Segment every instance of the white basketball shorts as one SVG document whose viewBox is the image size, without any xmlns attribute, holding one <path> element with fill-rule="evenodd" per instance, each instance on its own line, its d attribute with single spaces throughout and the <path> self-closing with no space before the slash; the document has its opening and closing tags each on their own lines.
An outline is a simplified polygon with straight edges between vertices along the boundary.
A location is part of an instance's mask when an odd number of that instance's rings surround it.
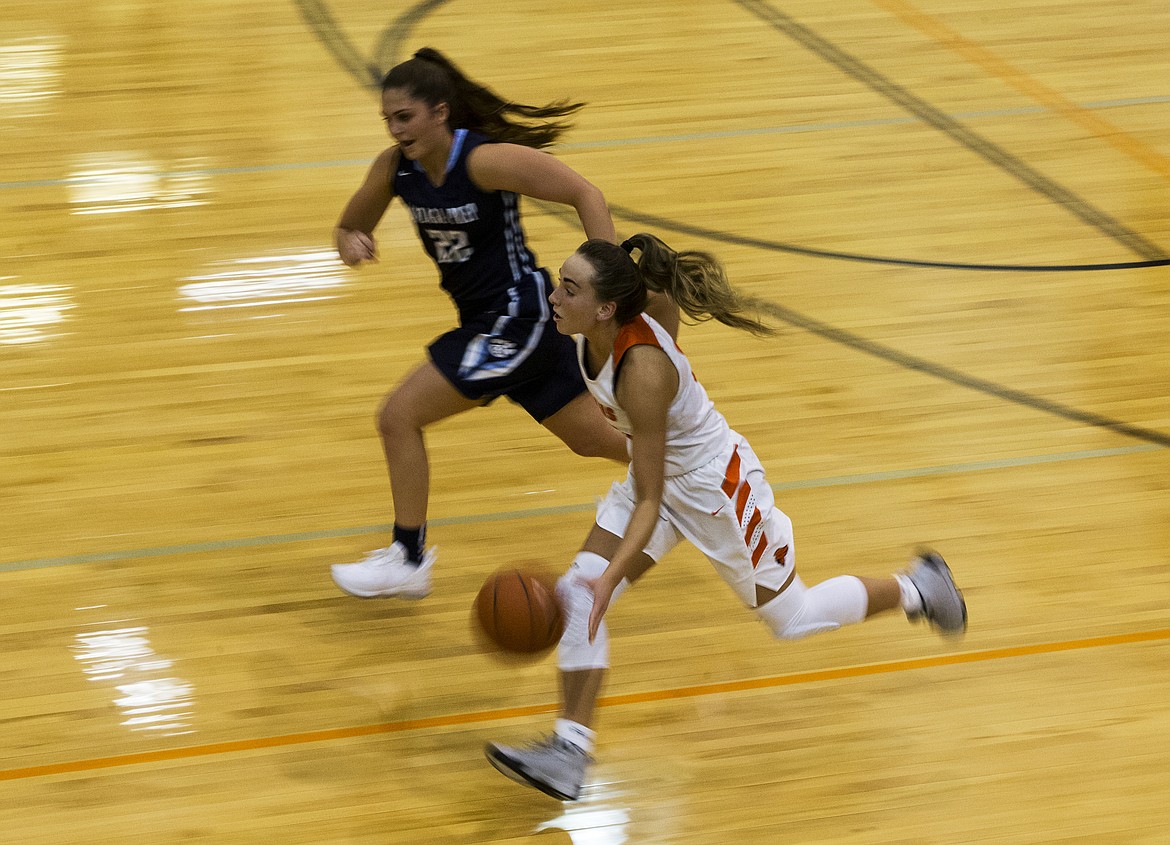
<svg viewBox="0 0 1170 845">
<path fill-rule="evenodd" d="M 756 607 L 756 585 L 779 592 L 794 571 L 795 559 L 791 519 L 776 507 L 773 492 L 757 457 L 745 438 L 732 430 L 724 448 L 708 464 L 684 474 L 666 477 L 659 519 L 644 553 L 657 562 L 684 538 L 700 550 L 748 608 Z M 631 474 L 622 482 L 615 482 L 598 507 L 596 522 L 601 528 L 623 537 L 635 505 L 635 487 Z"/>
</svg>

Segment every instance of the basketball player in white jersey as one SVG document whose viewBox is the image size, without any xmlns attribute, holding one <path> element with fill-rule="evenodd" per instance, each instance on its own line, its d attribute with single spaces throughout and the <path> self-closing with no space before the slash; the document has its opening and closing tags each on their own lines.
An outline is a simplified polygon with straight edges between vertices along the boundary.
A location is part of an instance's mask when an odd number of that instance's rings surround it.
<svg viewBox="0 0 1170 845">
<path fill-rule="evenodd" d="M 736 594 L 779 639 L 796 639 L 833 630 L 900 607 L 911 620 L 924 619 L 943 634 L 960 635 L 968 624 L 965 603 L 941 555 L 923 550 L 904 573 L 878 579 L 845 575 L 807 587 L 796 573 L 791 520 L 777 508 L 763 468 L 746 440 L 716 410 L 675 342 L 680 309 L 695 319 L 713 318 L 730 326 L 762 334 L 772 329 L 743 312 L 770 310 L 766 302 L 744 296 L 729 285 L 720 263 L 704 252 L 675 252 L 653 235 L 639 234 L 618 246 L 602 240 L 589 240 L 561 266 L 560 284 L 550 296 L 558 331 L 577 336 L 578 362 L 588 388 L 614 426 L 628 437 L 631 460 L 627 479 L 614 485 L 598 508 L 596 523 L 557 589 L 567 616 L 558 654 L 563 705 L 552 737 L 520 748 L 488 743 L 487 759 L 504 774 L 562 800 L 578 799 L 594 743 L 593 711 L 609 661 L 605 613 L 610 603 L 684 538 L 705 555 Z"/>
</svg>

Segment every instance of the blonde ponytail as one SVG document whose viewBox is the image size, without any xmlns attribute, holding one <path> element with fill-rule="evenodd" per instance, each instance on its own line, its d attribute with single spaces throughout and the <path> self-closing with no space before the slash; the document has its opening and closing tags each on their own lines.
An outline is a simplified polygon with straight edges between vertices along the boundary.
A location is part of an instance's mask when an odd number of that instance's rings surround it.
<svg viewBox="0 0 1170 845">
<path fill-rule="evenodd" d="M 774 306 L 764 300 L 743 293 L 730 284 L 721 262 L 711 254 L 703 251 L 675 251 L 654 235 L 639 232 L 621 245 L 628 251 L 636 249 L 642 253 L 636 264 L 648 289 L 668 294 L 683 312 L 696 323 L 713 319 L 728 326 L 762 336 L 774 335 L 777 330 L 751 314 L 777 314 Z"/>
</svg>

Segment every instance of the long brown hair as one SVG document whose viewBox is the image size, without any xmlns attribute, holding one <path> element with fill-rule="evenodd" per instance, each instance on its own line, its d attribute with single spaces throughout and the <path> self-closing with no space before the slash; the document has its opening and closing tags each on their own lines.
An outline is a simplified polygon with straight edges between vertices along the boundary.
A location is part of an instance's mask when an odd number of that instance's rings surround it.
<svg viewBox="0 0 1170 845">
<path fill-rule="evenodd" d="M 450 110 L 449 124 L 452 129 L 465 128 L 481 132 L 496 140 L 541 149 L 554 144 L 571 126 L 570 122 L 555 120 L 576 113 L 584 104 L 560 100 L 539 107 L 508 101 L 490 89 L 470 79 L 453 63 L 437 50 L 427 47 L 417 51 L 412 58 L 392 68 L 382 80 L 382 90 L 401 88 L 409 92 L 411 96 L 433 106 L 446 102 Z"/>
<path fill-rule="evenodd" d="M 640 232 L 618 246 L 602 240 L 589 240 L 578 249 L 578 253 L 588 260 L 594 271 L 593 287 L 599 300 L 616 302 L 615 320 L 619 323 L 629 322 L 646 308 L 647 290 L 668 294 L 682 311 L 696 323 L 712 319 L 729 326 L 758 335 L 774 335 L 776 329 L 750 314 L 778 315 L 779 310 L 765 300 L 743 293 L 730 284 L 722 264 L 712 254 L 702 251 L 675 251 L 654 235 Z M 640 254 L 636 261 L 631 255 L 636 249 Z"/>
</svg>

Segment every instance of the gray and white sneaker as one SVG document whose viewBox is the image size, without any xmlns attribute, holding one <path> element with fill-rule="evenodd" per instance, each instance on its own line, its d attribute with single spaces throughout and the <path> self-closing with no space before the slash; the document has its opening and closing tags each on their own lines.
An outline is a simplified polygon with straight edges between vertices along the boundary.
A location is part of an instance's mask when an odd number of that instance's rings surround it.
<svg viewBox="0 0 1170 845">
<path fill-rule="evenodd" d="M 416 566 L 407 562 L 406 548 L 400 543 L 396 542 L 389 547 L 375 550 L 357 563 L 331 565 L 331 574 L 335 583 L 345 592 L 358 597 L 397 597 L 411 599 L 420 599 L 427 596 L 431 589 L 431 572 L 436 556 L 436 549 L 426 550 L 421 564 Z"/>
<path fill-rule="evenodd" d="M 908 617 L 913 621 L 924 618 L 943 635 L 956 636 L 965 632 L 967 627 L 967 612 L 965 602 L 953 579 L 950 569 L 943 558 L 936 552 L 929 550 L 921 550 L 905 574 L 922 596 L 923 610 Z"/>
<path fill-rule="evenodd" d="M 485 747 L 485 753 L 489 762 L 504 775 L 516 781 L 533 787 L 557 799 L 571 801 L 579 799 L 586 769 L 593 760 L 585 751 L 553 734 L 520 748 L 488 743 Z"/>
</svg>

